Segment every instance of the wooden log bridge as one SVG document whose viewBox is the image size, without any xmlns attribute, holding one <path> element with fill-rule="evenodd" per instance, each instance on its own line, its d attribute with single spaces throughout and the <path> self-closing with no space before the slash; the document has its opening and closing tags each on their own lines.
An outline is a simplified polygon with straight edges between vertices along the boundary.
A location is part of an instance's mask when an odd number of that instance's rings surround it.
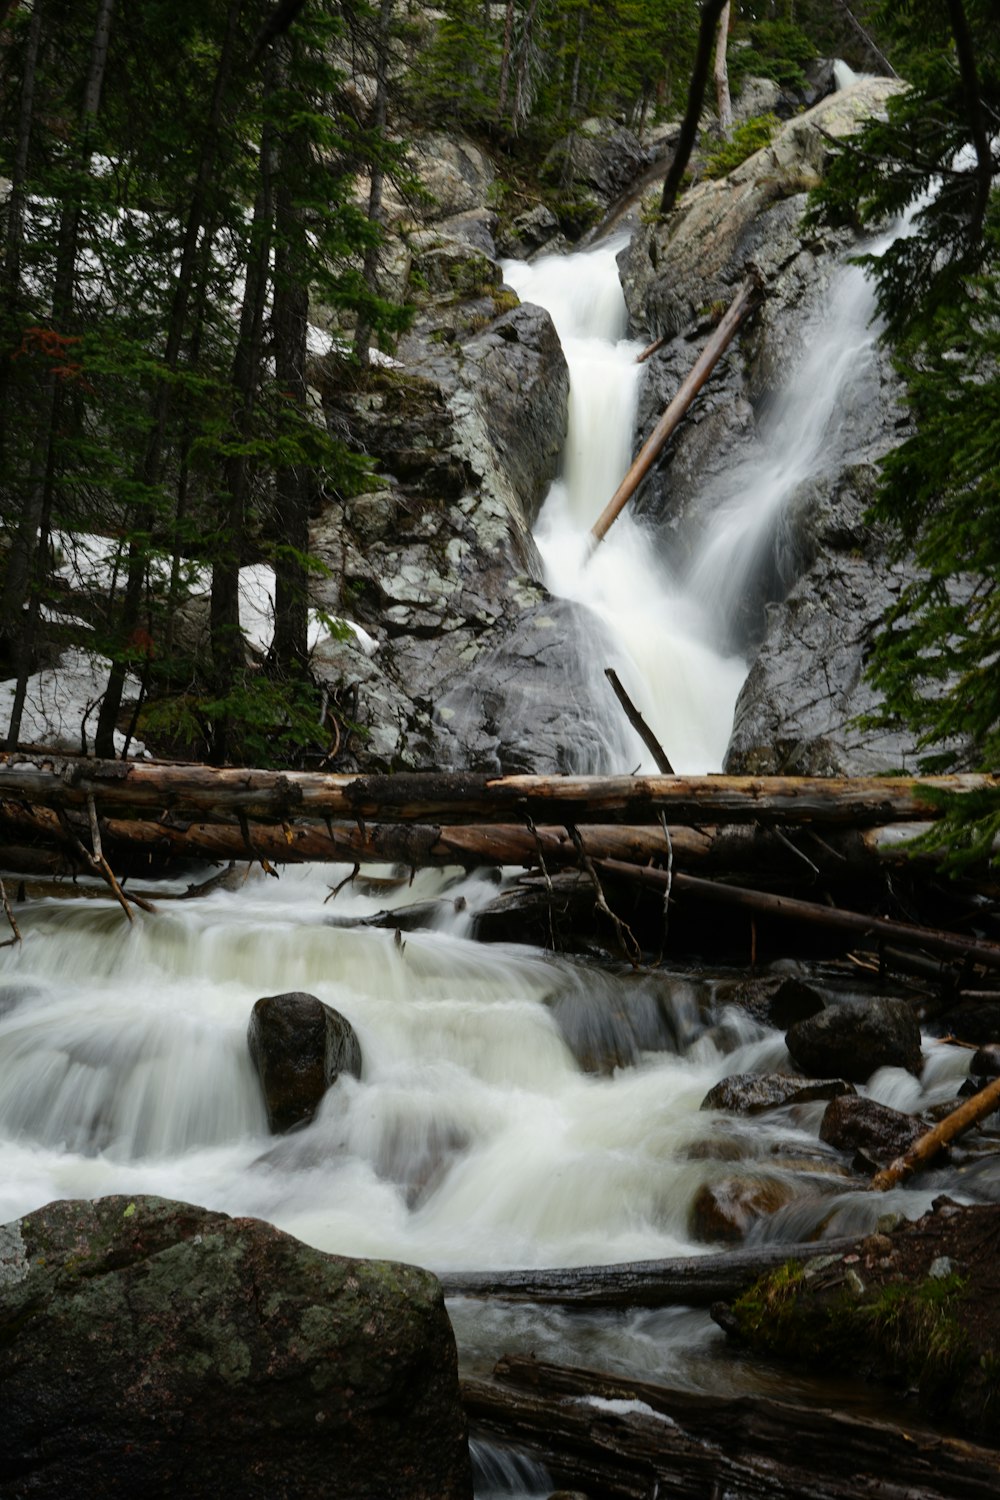
<svg viewBox="0 0 1000 1500">
<path fill-rule="evenodd" d="M 962 775 L 919 778 L 839 778 L 715 776 L 493 776 L 463 773 L 413 773 L 374 776 L 210 767 L 199 764 L 105 761 L 76 757 L 8 752 L 0 754 L 0 797 L 56 808 L 86 807 L 91 797 L 102 812 L 110 809 L 227 818 L 239 816 L 276 822 L 294 818 L 451 825 L 473 823 L 656 824 L 662 816 L 676 825 L 751 824 L 766 826 L 866 827 L 931 820 L 941 816 L 941 795 L 1000 790 L 1000 778 L 992 775 Z"/>
</svg>

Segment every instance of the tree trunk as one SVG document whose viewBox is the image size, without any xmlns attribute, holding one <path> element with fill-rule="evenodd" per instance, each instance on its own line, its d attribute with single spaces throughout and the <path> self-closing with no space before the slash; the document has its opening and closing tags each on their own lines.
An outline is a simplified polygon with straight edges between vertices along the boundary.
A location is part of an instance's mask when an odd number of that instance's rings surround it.
<svg viewBox="0 0 1000 1500">
<path fill-rule="evenodd" d="M 271 323 L 275 372 L 282 409 L 277 420 L 294 452 L 307 420 L 306 360 L 309 295 L 301 262 L 307 230 L 302 210 L 295 200 L 295 183 L 301 179 L 300 164 L 308 147 L 296 127 L 280 132 L 276 147 L 275 232 L 276 245 Z M 268 667 L 280 678 L 305 680 L 308 660 L 308 576 L 306 562 L 309 546 L 310 470 L 301 453 L 278 465 L 276 476 L 279 545 L 275 554 L 275 621 Z M 287 75 L 287 40 L 278 44 L 285 54 Z"/>
<path fill-rule="evenodd" d="M 962 1135 L 1000 1108 L 1000 1078 L 997 1078 L 962 1104 L 917 1140 L 909 1150 L 875 1175 L 870 1185 L 873 1191 L 886 1191 L 898 1185 L 930 1164 L 945 1146 Z"/>
<path fill-rule="evenodd" d="M 502 122 L 506 109 L 511 65 L 515 0 L 507 0 L 502 48 L 497 107 L 496 115 L 498 122 Z"/>
<path fill-rule="evenodd" d="M 217 162 L 224 104 L 232 73 L 236 41 L 243 0 L 230 0 L 225 30 L 196 178 L 186 219 L 183 246 L 172 298 L 162 365 L 168 377 L 158 381 L 152 402 L 152 427 L 138 478 L 141 488 L 150 492 L 162 476 L 164 446 L 173 390 L 169 376 L 178 366 L 194 285 L 200 241 L 208 218 L 208 194 Z M 124 650 L 111 666 L 95 732 L 95 753 L 102 757 L 114 756 L 114 736 L 129 666 Z M 124 648 L 139 624 L 146 585 L 147 549 L 141 539 L 130 542 L 120 632 Z M 141 503 L 133 522 L 140 534 L 150 531 L 153 518 L 149 501 Z"/>
<path fill-rule="evenodd" d="M 698 42 L 685 113 L 674 158 L 666 176 L 660 207 L 660 218 L 666 218 L 674 207 L 685 171 L 696 139 L 718 21 L 727 0 L 702 0 Z"/>
<path fill-rule="evenodd" d="M 854 1240 L 848 1238 L 811 1243 L 756 1246 L 708 1255 L 584 1267 L 529 1270 L 438 1273 L 446 1295 L 589 1308 L 659 1307 L 677 1305 L 705 1307 L 738 1297 L 764 1275 L 776 1270 L 791 1259 L 805 1261 L 825 1254 L 845 1252 L 853 1247 Z"/>
<path fill-rule="evenodd" d="M 368 216 L 370 223 L 381 228 L 384 185 L 384 173 L 380 159 L 387 116 L 388 98 L 388 75 L 390 31 L 394 0 L 381 0 L 376 45 L 376 90 L 371 127 L 378 136 L 370 165 L 370 181 Z M 378 296 L 378 269 L 382 247 L 379 240 L 374 239 L 366 248 L 363 263 L 363 277 L 367 291 L 372 298 Z M 371 319 L 363 312 L 358 317 L 355 339 L 355 354 L 361 369 L 367 369 L 370 364 L 370 342 L 372 327 Z"/>
<path fill-rule="evenodd" d="M 28 678 L 32 669 L 56 473 L 56 448 L 63 398 L 61 378 L 52 368 L 46 378 L 36 480 L 30 487 L 29 498 L 15 547 L 12 566 L 16 568 L 9 594 L 5 589 L 4 616 L 10 620 L 27 605 L 16 647 L 17 681 L 6 743 L 12 748 L 18 741 Z M 99 0 L 72 169 L 73 184 L 69 187 L 59 217 L 58 242 L 52 298 L 52 328 L 58 334 L 69 335 L 74 319 L 75 290 L 82 211 L 83 182 L 90 170 L 93 128 L 99 111 L 109 45 L 115 0 Z M 19 604 L 16 595 L 18 590 L 27 590 Z"/>
<path fill-rule="evenodd" d="M 449 824 L 510 822 L 530 818 L 536 823 L 658 823 L 661 815 L 677 825 L 744 824 L 860 828 L 937 819 L 942 810 L 935 794 L 1000 791 L 1000 776 L 972 774 L 915 778 L 849 778 L 693 776 L 493 776 L 465 773 L 403 773 L 391 776 L 217 768 L 196 764 L 104 761 L 46 753 L 0 752 L 0 795 L 52 806 L 83 806 L 92 793 L 104 807 L 183 809 L 227 817 L 240 813 L 273 821 L 286 817 L 358 819 Z"/>
<path fill-rule="evenodd" d="M 727 311 L 712 334 L 692 368 L 647 439 L 615 493 L 591 529 L 592 546 L 600 542 L 653 466 L 666 443 L 676 429 L 745 319 L 757 304 L 760 288 L 758 279 L 747 277 Z"/>
<path fill-rule="evenodd" d="M 720 129 L 725 139 L 729 140 L 732 135 L 733 117 L 728 75 L 727 58 L 728 35 L 731 4 L 727 0 L 720 17 L 716 42 L 713 72 Z"/>
</svg>

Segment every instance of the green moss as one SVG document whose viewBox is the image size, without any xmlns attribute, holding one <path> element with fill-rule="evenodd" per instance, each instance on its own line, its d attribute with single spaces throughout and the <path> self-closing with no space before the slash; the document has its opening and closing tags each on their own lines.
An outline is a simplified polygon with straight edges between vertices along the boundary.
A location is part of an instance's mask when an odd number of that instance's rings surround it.
<svg viewBox="0 0 1000 1500">
<path fill-rule="evenodd" d="M 918 1387 L 923 1406 L 933 1410 L 945 1408 L 972 1359 L 969 1337 L 955 1313 L 962 1302 L 965 1284 L 960 1277 L 927 1278 L 915 1285 L 896 1280 L 867 1292 L 858 1276 L 848 1271 L 833 1289 L 810 1291 L 808 1278 L 799 1265 L 792 1262 L 763 1278 L 732 1306 L 738 1334 L 755 1349 L 816 1366 L 849 1369 Z"/>
<path fill-rule="evenodd" d="M 751 118 L 734 129 L 731 139 L 722 143 L 705 161 L 702 176 L 709 179 L 722 178 L 759 150 L 769 144 L 780 125 L 778 118 L 771 113 Z"/>
</svg>

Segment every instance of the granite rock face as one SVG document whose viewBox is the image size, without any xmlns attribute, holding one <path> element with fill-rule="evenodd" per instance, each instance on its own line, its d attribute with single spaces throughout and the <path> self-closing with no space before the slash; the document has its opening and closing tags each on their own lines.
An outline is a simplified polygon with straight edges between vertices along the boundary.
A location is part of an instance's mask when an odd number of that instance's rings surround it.
<svg viewBox="0 0 1000 1500">
<path fill-rule="evenodd" d="M 739 698 L 725 769 L 734 774 L 862 774 L 914 768 L 915 748 L 907 736 L 858 728 L 856 721 L 878 705 L 863 675 L 880 622 L 908 576 L 907 566 L 890 563 L 882 536 L 865 522 L 882 456 L 898 439 L 902 422 L 898 382 L 885 350 L 842 351 L 848 376 L 835 417 L 821 411 L 823 391 L 835 373 L 814 357 L 824 346 L 831 322 L 855 306 L 864 333 L 864 280 L 845 260 L 859 247 L 849 234 L 804 227 L 807 191 L 820 181 L 834 139 L 852 133 L 868 116 L 880 114 L 900 84 L 884 79 L 864 79 L 788 121 L 770 144 L 721 180 L 701 182 L 687 192 L 666 224 L 641 227 L 620 262 L 633 325 L 644 334 L 668 337 L 663 352 L 650 361 L 640 409 L 640 432 L 644 435 L 683 379 L 719 315 L 753 266 L 767 289 L 762 306 L 720 362 L 677 438 L 638 498 L 637 509 L 651 522 L 682 569 L 693 561 L 716 508 L 758 486 L 785 491 L 784 503 L 771 512 L 760 560 L 735 589 L 727 576 L 707 572 L 700 586 L 719 593 L 719 642 L 748 660 L 749 676 Z M 801 472 L 769 457 L 772 449 L 790 460 L 805 424 L 819 418 L 819 446 L 802 459 Z M 797 370 L 798 402 L 777 399 Z"/>
<path fill-rule="evenodd" d="M 152 1197 L 111 1197 L 92 1202 L 56 1202 L 0 1229 L 0 1373 L 4 1418 L 0 1426 L 0 1495 L 65 1498 L 115 1494 L 231 1500 L 320 1500 L 471 1500 L 472 1488 L 454 1342 L 438 1281 L 426 1271 L 386 1262 L 364 1262 L 321 1253 L 264 1223 Z"/>
</svg>

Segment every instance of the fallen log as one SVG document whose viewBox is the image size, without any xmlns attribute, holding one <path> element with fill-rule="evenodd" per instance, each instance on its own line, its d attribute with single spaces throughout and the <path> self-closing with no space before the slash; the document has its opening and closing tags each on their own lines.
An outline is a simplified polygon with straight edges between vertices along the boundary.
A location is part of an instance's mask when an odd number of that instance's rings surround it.
<svg viewBox="0 0 1000 1500">
<path fill-rule="evenodd" d="M 53 807 L 84 807 L 92 795 L 101 809 L 209 814 L 214 817 L 239 815 L 273 822 L 301 818 L 454 824 L 519 822 L 588 824 L 657 823 L 663 813 L 670 823 L 690 825 L 758 823 L 763 826 L 865 827 L 938 818 L 941 811 L 933 793 L 999 791 L 1000 776 L 968 775 L 899 779 L 695 776 L 492 776 L 462 773 L 411 773 L 373 776 L 209 767 L 198 764 L 111 761 L 7 752 L 0 754 L 0 796 Z"/>
<path fill-rule="evenodd" d="M 101 818 L 101 835 L 108 858 L 134 867 L 145 858 L 151 864 L 173 859 L 218 861 L 267 859 L 270 863 L 391 863 L 417 868 L 434 866 L 538 868 L 541 862 L 560 868 L 578 862 L 571 835 L 563 828 L 542 827 L 533 831 L 514 823 L 446 827 L 389 823 L 360 827 L 355 823 L 291 822 L 277 825 L 253 824 L 245 835 L 238 823 L 152 821 L 148 819 Z M 68 813 L 69 830 L 52 809 L 3 800 L 0 804 L 0 860 L 4 868 L 19 870 L 18 858 L 25 858 L 30 874 L 43 847 L 58 851 L 52 858 L 37 860 L 40 873 L 76 873 L 87 866 L 77 853 L 71 831 L 83 815 Z M 641 864 L 666 854 L 666 844 L 661 827 L 593 825 L 580 830 L 590 848 L 601 856 Z M 710 858 L 714 840 L 706 833 L 680 828 L 670 830 L 675 858 L 700 863 Z"/>
<path fill-rule="evenodd" d="M 890 942 L 949 955 L 995 969 L 1000 969 L 1000 944 L 962 937 L 954 933 L 908 923 L 903 923 L 807 901 L 675 872 L 671 877 L 666 871 L 605 859 L 595 860 L 596 867 L 604 873 L 674 893 L 687 892 L 703 900 L 742 908 L 755 914 L 775 917 L 851 934 L 859 940 L 874 943 Z"/>
<path fill-rule="evenodd" d="M 535 832 L 520 824 L 433 825 L 386 823 L 366 824 L 296 820 L 279 824 L 253 823 L 249 841 L 237 822 L 188 821 L 167 816 L 163 821 L 120 817 L 101 817 L 101 832 L 109 859 L 140 871 L 174 860 L 223 861 L 265 858 L 273 864 L 323 862 L 393 863 L 416 868 L 435 866 L 540 868 L 541 861 L 558 868 L 578 862 L 572 839 L 564 827 L 541 826 Z M 805 828 L 807 854 L 775 831 L 745 825 L 693 829 L 675 825 L 668 828 L 675 864 L 711 869 L 738 879 L 742 872 L 800 882 L 822 875 L 832 879 L 871 874 L 905 860 L 905 843 L 889 837 L 896 829 L 829 831 L 822 841 Z M 80 874 L 88 868 L 65 824 L 81 838 L 87 829 L 81 813 L 71 809 L 58 816 L 53 809 L 0 798 L 0 865 L 10 872 L 55 876 Z M 579 830 L 593 856 L 642 864 L 662 858 L 668 850 L 661 826 L 603 824 L 582 826 Z M 919 863 L 934 862 L 925 854 Z"/>
<path fill-rule="evenodd" d="M 946 1145 L 957 1139 L 1000 1108 L 1000 1078 L 996 1078 L 977 1093 L 969 1098 L 917 1140 L 910 1149 L 876 1174 L 869 1185 L 872 1191 L 886 1191 L 900 1184 L 932 1162 Z"/>
<path fill-rule="evenodd" d="M 687 376 L 655 426 L 614 494 L 591 529 L 592 547 L 600 542 L 653 466 L 666 443 L 680 423 L 743 322 L 759 301 L 761 286 L 759 277 L 754 273 L 747 277 Z"/>
<path fill-rule="evenodd" d="M 492 1272 L 445 1272 L 438 1275 L 447 1297 L 494 1298 L 507 1301 L 553 1304 L 589 1308 L 659 1307 L 673 1305 L 708 1307 L 714 1302 L 737 1297 L 760 1277 L 792 1260 L 803 1261 L 852 1249 L 856 1240 L 847 1238 L 817 1242 L 746 1247 L 716 1254 L 586 1267 Z"/>
<path fill-rule="evenodd" d="M 913 1427 L 760 1396 L 723 1397 L 673 1389 L 602 1372 L 507 1357 L 498 1363 L 492 1380 L 466 1378 L 461 1385 L 462 1399 L 474 1433 L 497 1437 L 537 1456 L 555 1472 L 559 1482 L 617 1500 L 683 1497 L 699 1500 L 728 1494 L 746 1500 L 852 1500 L 866 1495 L 886 1500 L 983 1500 L 994 1495 L 1000 1474 L 1000 1455 L 995 1450 Z"/>
</svg>

